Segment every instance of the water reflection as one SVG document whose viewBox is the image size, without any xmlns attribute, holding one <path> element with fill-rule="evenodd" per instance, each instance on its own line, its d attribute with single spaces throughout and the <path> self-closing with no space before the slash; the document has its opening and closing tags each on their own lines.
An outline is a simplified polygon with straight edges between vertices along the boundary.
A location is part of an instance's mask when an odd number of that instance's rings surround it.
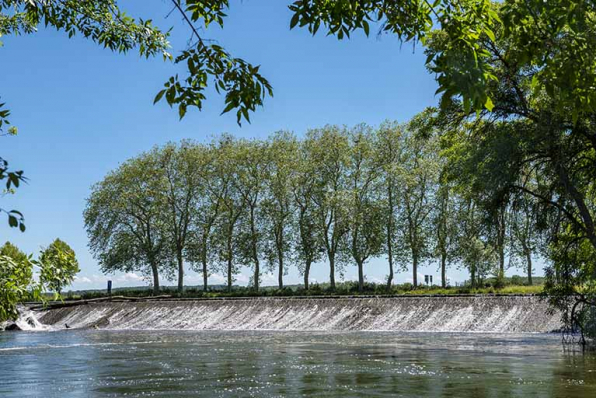
<svg viewBox="0 0 596 398">
<path fill-rule="evenodd" d="M 318 333 L 296 332 L 246 332 L 65 331 L 52 333 L 0 333 L 0 397 L 67 397 L 151 396 L 160 397 L 183 396 L 317 396 L 344 397 L 354 396 L 457 397 L 596 397 L 596 357 L 592 354 L 563 350 L 557 336 L 541 335 L 500 335 L 421 333 Z"/>
</svg>

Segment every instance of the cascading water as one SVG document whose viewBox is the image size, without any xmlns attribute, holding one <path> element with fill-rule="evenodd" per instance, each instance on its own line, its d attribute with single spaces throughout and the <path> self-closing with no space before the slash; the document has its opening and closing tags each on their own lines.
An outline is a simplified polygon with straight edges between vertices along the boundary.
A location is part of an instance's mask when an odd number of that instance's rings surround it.
<svg viewBox="0 0 596 398">
<path fill-rule="evenodd" d="M 6 322 L 3 324 L 0 323 L 0 330 L 7 328 L 13 328 L 17 330 L 28 331 L 46 331 L 51 329 L 51 327 L 40 322 L 38 318 L 40 314 L 30 310 L 28 308 L 21 306 L 18 307 L 19 316 L 17 320 L 13 322 Z"/>
<path fill-rule="evenodd" d="M 54 327 L 122 329 L 242 330 L 366 331 L 490 332 L 509 333 L 535 333 L 556 331 L 561 327 L 559 313 L 547 314 L 548 304 L 534 296 L 473 296 L 469 297 L 410 297 L 388 298 L 309 298 L 305 299 L 287 298 L 262 298 L 254 299 L 130 302 L 105 302 L 48 310 L 39 317 L 40 321 Z"/>
</svg>

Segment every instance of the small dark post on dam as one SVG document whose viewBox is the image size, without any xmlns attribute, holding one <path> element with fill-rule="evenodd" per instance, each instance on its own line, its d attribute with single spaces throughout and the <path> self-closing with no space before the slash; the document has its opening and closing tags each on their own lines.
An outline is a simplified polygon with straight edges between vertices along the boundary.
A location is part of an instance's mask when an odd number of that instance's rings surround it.
<svg viewBox="0 0 596 398">
<path fill-rule="evenodd" d="M 111 295 L 112 291 L 112 282 L 113 281 L 109 280 L 107 282 L 107 294 L 110 295 Z"/>
</svg>

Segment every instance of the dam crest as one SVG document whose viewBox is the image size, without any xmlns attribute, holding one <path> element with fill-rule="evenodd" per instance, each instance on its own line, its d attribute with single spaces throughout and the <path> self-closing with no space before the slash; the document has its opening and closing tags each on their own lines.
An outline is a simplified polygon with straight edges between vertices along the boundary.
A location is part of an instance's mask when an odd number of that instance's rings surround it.
<svg viewBox="0 0 596 398">
<path fill-rule="evenodd" d="M 268 298 L 181 300 L 132 302 L 99 302 L 42 311 L 37 317 L 40 322 L 55 329 L 72 328 L 94 328 L 116 330 L 280 330 L 307 331 L 381 331 L 537 333 L 557 331 L 561 328 L 560 314 L 549 312 L 547 302 L 535 296 L 488 296 L 434 297 L 375 297 L 353 298 Z"/>
</svg>

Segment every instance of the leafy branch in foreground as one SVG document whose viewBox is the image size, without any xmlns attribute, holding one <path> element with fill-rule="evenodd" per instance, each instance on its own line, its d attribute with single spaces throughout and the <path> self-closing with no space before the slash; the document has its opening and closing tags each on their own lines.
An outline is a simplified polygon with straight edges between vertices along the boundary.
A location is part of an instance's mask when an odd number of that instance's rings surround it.
<svg viewBox="0 0 596 398">
<path fill-rule="evenodd" d="M 0 0 L 0 48 L 2 44 L 2 37 L 8 35 L 17 36 L 36 33 L 39 26 L 52 27 L 72 37 L 78 34 L 109 50 L 121 53 L 137 50 L 142 57 L 162 56 L 164 60 L 172 60 L 177 64 L 186 64 L 187 72 L 184 77 L 172 76 L 155 98 L 154 104 L 163 98 L 171 106 L 177 106 L 180 118 L 184 117 L 189 107 L 201 109 L 207 87 L 213 77 L 213 86 L 218 93 L 225 93 L 225 107 L 222 114 L 235 110 L 238 124 L 244 119 L 250 122 L 249 112 L 254 112 L 258 106 L 262 106 L 264 98 L 273 94 L 271 84 L 259 73 L 259 67 L 233 56 L 220 46 L 202 38 L 194 24 L 200 21 L 206 29 L 212 22 L 223 27 L 224 12 L 229 6 L 228 0 L 172 0 L 175 9 L 179 11 L 185 23 L 191 28 L 193 42 L 175 58 L 170 54 L 169 31 L 163 32 L 150 21 L 131 17 L 120 9 L 116 0 Z M 10 171 L 6 160 L 0 157 L 0 180 L 8 179 L 6 188 L 8 193 L 25 179 L 20 171 Z M 19 211 L 0 210 L 8 215 L 9 225 L 24 230 L 23 217 Z M 10 125 L 7 119 L 11 112 L 0 103 L 0 136 L 3 126 Z M 11 136 L 16 134 L 16 127 L 10 126 L 7 131 Z"/>
<path fill-rule="evenodd" d="M 15 189 L 19 187 L 20 183 L 26 181 L 26 179 L 23 175 L 23 171 L 14 171 L 10 170 L 8 161 L 0 157 L 0 181 L 6 179 L 5 188 L 1 196 L 14 193 Z M 8 222 L 11 227 L 18 227 L 21 231 L 25 231 L 24 217 L 18 210 L 7 210 L 0 207 L 0 213 L 5 213 L 8 217 Z M 17 130 L 15 126 L 11 126 L 7 129 L 7 133 L 4 133 L 3 127 L 11 125 L 8 119 L 10 112 L 8 109 L 3 109 L 5 105 L 4 103 L 0 103 L 0 136 L 6 135 L 13 136 L 17 134 Z"/>
<path fill-rule="evenodd" d="M 445 98 L 460 94 L 466 109 L 492 109 L 492 102 L 485 87 L 495 78 L 489 59 L 490 55 L 482 48 L 481 39 L 495 40 L 494 28 L 499 16 L 493 2 L 489 0 L 433 0 L 413 0 L 396 2 L 384 0 L 296 0 L 288 7 L 294 14 L 290 23 L 291 28 L 297 26 L 306 27 L 314 36 L 322 25 L 329 35 L 334 35 L 340 40 L 350 37 L 351 33 L 362 30 L 368 37 L 371 25 L 381 25 L 380 33 L 394 34 L 401 41 L 426 44 L 427 39 L 434 30 L 442 31 L 447 38 L 442 51 L 434 54 L 425 61 L 432 72 L 437 74 L 439 89 L 436 93 L 442 93 Z"/>
<path fill-rule="evenodd" d="M 194 43 L 176 57 L 175 64 L 186 63 L 187 67 L 187 76 L 182 78 L 177 75 L 171 77 L 165 84 L 164 89 L 159 92 L 155 98 L 154 103 L 159 102 L 163 97 L 170 106 L 178 106 L 178 112 L 181 119 L 185 116 L 188 107 L 193 106 L 201 110 L 203 102 L 206 98 L 204 93 L 209 84 L 209 77 L 213 77 L 213 86 L 218 93 L 225 92 L 225 105 L 222 115 L 235 109 L 239 126 L 243 118 L 250 123 L 249 112 L 254 112 L 258 106 L 262 106 L 266 95 L 273 96 L 271 84 L 259 73 L 260 66 L 254 66 L 242 59 L 234 57 L 222 47 L 216 44 L 206 44 L 194 24 L 202 19 L 205 29 L 213 22 L 223 28 L 223 19 L 226 15 L 223 10 L 229 8 L 228 0 L 209 0 L 205 1 L 191 0 L 186 0 L 186 10 L 182 5 L 180 0 L 171 0 L 192 32 L 191 40 L 195 39 Z"/>
</svg>

